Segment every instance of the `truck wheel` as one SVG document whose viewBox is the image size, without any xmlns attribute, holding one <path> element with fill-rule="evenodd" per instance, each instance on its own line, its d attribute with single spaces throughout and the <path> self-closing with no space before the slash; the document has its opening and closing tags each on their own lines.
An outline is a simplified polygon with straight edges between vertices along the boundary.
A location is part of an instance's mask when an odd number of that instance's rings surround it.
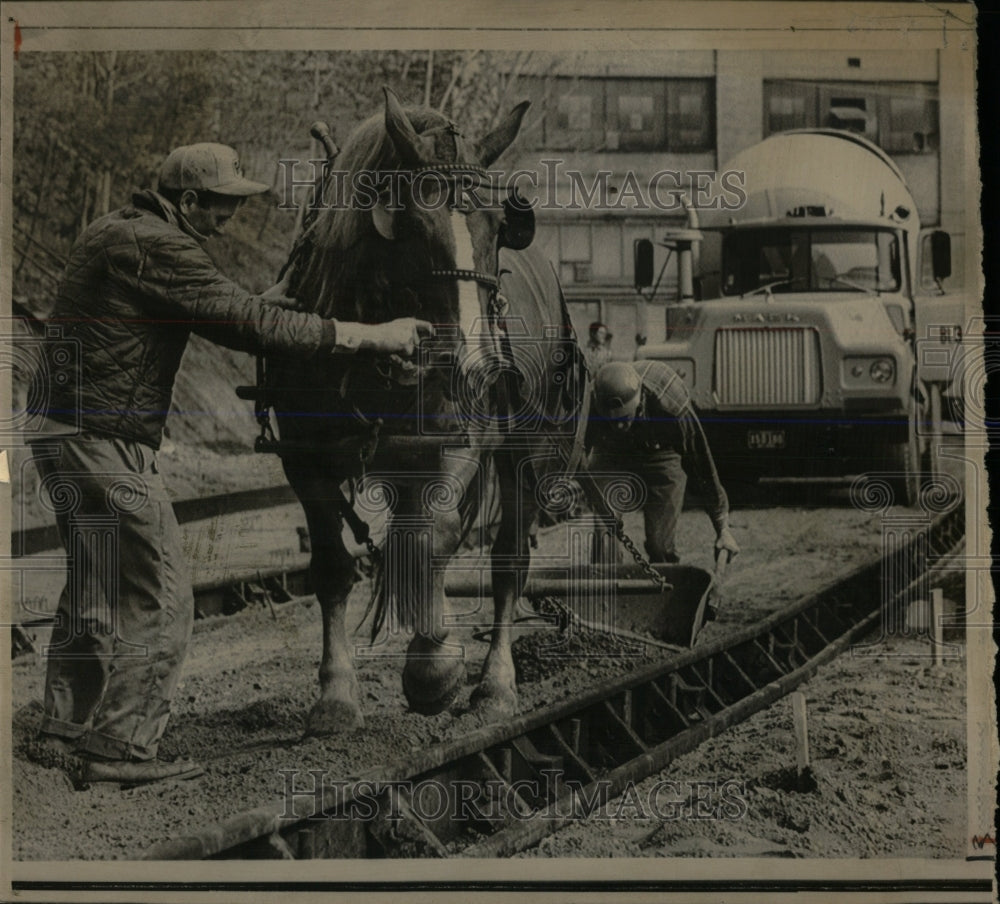
<svg viewBox="0 0 1000 904">
<path fill-rule="evenodd" d="M 897 503 L 911 508 L 918 502 L 921 479 L 921 453 L 916 424 L 916 407 L 915 403 L 908 418 L 906 442 L 891 446 L 886 456 L 884 471 L 892 472 L 892 482 Z"/>
<path fill-rule="evenodd" d="M 923 480 L 925 484 L 933 483 L 941 472 L 940 453 L 940 447 L 942 440 L 941 420 L 942 416 L 941 387 L 937 384 L 931 384 L 927 391 L 928 402 L 927 411 L 927 419 L 929 426 L 925 450 L 922 458 L 923 474 Z"/>
</svg>

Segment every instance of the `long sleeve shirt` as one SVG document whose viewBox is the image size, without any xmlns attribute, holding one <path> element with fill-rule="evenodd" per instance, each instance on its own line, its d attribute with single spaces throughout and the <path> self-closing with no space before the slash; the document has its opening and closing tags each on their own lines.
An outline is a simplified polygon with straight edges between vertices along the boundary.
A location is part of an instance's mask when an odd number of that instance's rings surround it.
<svg viewBox="0 0 1000 904">
<path fill-rule="evenodd" d="M 651 359 L 633 363 L 641 381 L 641 399 L 636 416 L 629 430 L 619 431 L 611 422 L 592 411 L 586 439 L 586 447 L 595 449 L 606 462 L 610 460 L 616 467 L 638 473 L 656 471 L 656 456 L 661 453 L 679 454 L 684 472 L 693 480 L 705 502 L 705 509 L 718 532 L 727 523 L 729 508 L 728 499 L 722 486 L 701 424 L 691 405 L 690 396 L 680 376 L 666 364 Z"/>
</svg>

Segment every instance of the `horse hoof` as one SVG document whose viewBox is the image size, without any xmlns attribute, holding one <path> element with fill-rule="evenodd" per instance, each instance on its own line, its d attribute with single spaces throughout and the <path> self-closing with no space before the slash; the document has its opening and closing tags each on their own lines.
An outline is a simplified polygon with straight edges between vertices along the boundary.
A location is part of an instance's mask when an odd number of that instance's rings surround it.
<svg viewBox="0 0 1000 904">
<path fill-rule="evenodd" d="M 431 671 L 425 668 L 427 663 L 420 663 L 411 667 L 410 662 L 405 666 L 403 672 L 403 691 L 411 710 L 422 715 L 435 715 L 447 709 L 455 699 L 465 682 L 465 666 L 463 661 L 455 659 L 447 670 L 436 668 Z"/>
<path fill-rule="evenodd" d="M 362 729 L 364 725 L 364 718 L 359 707 L 355 704 L 343 701 L 326 701 L 320 700 L 313 706 L 306 720 L 305 737 L 327 737 L 340 734 L 345 734 Z"/>
</svg>

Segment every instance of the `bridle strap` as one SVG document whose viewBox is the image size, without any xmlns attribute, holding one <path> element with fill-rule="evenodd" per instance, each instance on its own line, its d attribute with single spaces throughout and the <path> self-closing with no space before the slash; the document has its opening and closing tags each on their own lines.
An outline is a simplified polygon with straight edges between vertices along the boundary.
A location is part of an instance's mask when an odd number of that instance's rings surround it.
<svg viewBox="0 0 1000 904">
<path fill-rule="evenodd" d="M 499 291 L 499 280 L 496 276 L 476 270 L 460 269 L 436 269 L 430 271 L 431 276 L 437 279 L 459 280 L 472 281 L 485 285 L 494 291 Z"/>
<path fill-rule="evenodd" d="M 429 174 L 441 175 L 446 177 L 451 174 L 466 175 L 464 174 L 475 175 L 480 180 L 480 184 L 490 181 L 488 171 L 483 167 L 472 164 L 450 163 L 440 163 L 438 164 L 402 170 L 398 172 L 408 172 L 417 177 Z"/>
</svg>

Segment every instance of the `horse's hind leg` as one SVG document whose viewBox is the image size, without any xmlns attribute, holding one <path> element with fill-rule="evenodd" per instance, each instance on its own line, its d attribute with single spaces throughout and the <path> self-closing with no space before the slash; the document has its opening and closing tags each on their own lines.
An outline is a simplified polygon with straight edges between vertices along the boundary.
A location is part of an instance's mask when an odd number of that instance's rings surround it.
<svg viewBox="0 0 1000 904">
<path fill-rule="evenodd" d="M 472 706 L 485 717 L 492 719 L 513 715 L 519 708 L 514 664 L 511 649 L 511 634 L 515 605 L 524 587 L 524 576 L 530 563 L 529 536 L 528 528 L 535 514 L 532 493 L 519 493 L 516 461 L 510 454 L 501 452 L 496 457 L 502 508 L 500 525 L 492 550 L 492 582 L 494 601 L 494 619 L 490 646 L 482 671 L 480 681 L 471 698 Z"/>
<path fill-rule="evenodd" d="M 310 568 L 314 588 L 322 610 L 323 630 L 323 649 L 319 673 L 320 695 L 307 717 L 306 735 L 323 736 L 351 731 L 363 727 L 364 721 L 360 704 L 360 691 L 348 644 L 346 630 L 346 615 L 347 599 L 356 580 L 353 559 L 344 546 L 341 535 L 342 522 L 332 503 L 327 500 L 334 494 L 329 487 L 319 493 L 314 483 L 309 497 L 300 496 L 306 514 L 312 549 Z"/>
</svg>

